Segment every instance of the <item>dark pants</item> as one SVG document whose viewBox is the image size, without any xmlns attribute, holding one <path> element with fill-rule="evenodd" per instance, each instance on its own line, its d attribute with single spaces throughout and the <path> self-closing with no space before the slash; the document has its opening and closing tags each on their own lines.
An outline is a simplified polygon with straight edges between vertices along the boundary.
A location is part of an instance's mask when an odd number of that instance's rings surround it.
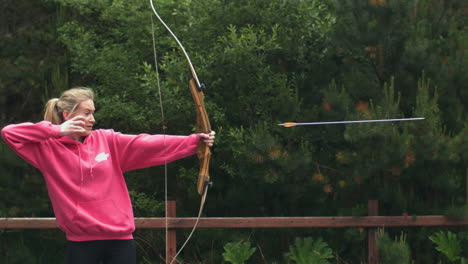
<svg viewBox="0 0 468 264">
<path fill-rule="evenodd" d="M 67 264 L 136 264 L 136 252 L 134 240 L 98 240 L 96 241 L 90 241 L 78 242 L 68 241 L 67 256 Z"/>
</svg>

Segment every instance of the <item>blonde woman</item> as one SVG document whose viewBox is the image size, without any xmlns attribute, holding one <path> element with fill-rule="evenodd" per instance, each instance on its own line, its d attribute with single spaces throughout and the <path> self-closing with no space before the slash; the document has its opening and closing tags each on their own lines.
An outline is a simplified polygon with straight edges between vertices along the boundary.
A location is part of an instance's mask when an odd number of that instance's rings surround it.
<svg viewBox="0 0 468 264">
<path fill-rule="evenodd" d="M 197 146 L 201 140 L 210 147 L 214 144 L 215 132 L 194 134 L 188 136 L 152 135 L 143 134 L 137 135 L 127 135 L 108 129 L 93 130 L 95 109 L 93 90 L 86 88 L 74 88 L 64 92 L 60 98 L 51 99 L 46 103 L 44 121 L 37 123 L 27 123 L 8 125 L 2 129 L 2 137 L 11 148 L 26 161 L 40 170 L 44 177 L 58 225 L 65 234 L 68 241 L 67 256 L 67 263 L 72 264 L 120 264 L 136 264 L 136 253 L 132 234 L 135 229 L 133 211 L 123 172 L 163 164 L 195 154 Z"/>
</svg>

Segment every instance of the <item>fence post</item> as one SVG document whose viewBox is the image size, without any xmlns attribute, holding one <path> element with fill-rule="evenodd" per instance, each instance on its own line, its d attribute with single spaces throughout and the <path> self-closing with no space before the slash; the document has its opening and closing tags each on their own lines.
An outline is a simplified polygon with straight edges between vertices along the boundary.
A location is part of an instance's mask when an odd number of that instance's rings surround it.
<svg viewBox="0 0 468 264">
<path fill-rule="evenodd" d="M 166 239 L 166 264 L 170 264 L 171 260 L 172 261 L 176 254 L 177 249 L 176 240 L 176 229 L 174 228 L 170 228 L 167 230 Z M 168 200 L 167 203 L 167 212 L 166 217 L 176 217 L 176 201 L 172 200 Z"/>
<path fill-rule="evenodd" d="M 376 235 L 378 228 L 376 227 L 370 227 L 372 228 L 368 228 L 368 264 L 378 264 L 379 262 L 379 253 L 376 241 Z M 378 200 L 369 200 L 368 203 L 368 215 L 371 216 L 377 216 L 378 214 Z"/>
</svg>

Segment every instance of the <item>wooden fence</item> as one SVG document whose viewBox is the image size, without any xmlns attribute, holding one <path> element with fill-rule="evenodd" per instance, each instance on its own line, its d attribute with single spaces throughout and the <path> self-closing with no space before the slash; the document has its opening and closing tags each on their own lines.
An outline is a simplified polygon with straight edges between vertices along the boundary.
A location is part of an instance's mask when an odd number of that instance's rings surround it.
<svg viewBox="0 0 468 264">
<path fill-rule="evenodd" d="M 368 264 L 379 264 L 379 259 L 378 250 L 375 237 L 378 228 L 385 227 L 405 227 L 428 226 L 468 226 L 468 217 L 461 219 L 452 219 L 445 216 L 378 216 L 378 201 L 371 199 L 368 203 L 368 216 L 358 217 L 244 217 L 224 217 L 220 218 L 212 217 L 204 217 L 200 218 L 197 228 L 325 228 L 358 227 L 367 228 L 368 234 Z M 135 218 L 135 224 L 138 229 L 165 229 L 167 223 L 168 231 L 168 237 L 166 243 L 166 263 L 169 263 L 175 255 L 176 251 L 176 230 L 183 228 L 192 228 L 196 222 L 196 218 L 187 217 L 181 218 L 176 217 L 176 201 L 168 201 L 168 219 L 162 218 Z M 57 228 L 55 218 L 0 218 L 0 229 L 50 229 Z"/>
</svg>

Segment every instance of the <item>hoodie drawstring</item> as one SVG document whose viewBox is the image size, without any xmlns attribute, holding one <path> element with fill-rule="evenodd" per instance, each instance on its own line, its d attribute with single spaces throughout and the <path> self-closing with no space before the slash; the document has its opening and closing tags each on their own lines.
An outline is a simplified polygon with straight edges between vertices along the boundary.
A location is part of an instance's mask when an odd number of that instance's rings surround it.
<svg viewBox="0 0 468 264">
<path fill-rule="evenodd" d="M 84 180 L 82 164 L 81 159 L 81 150 L 78 142 L 76 145 L 78 149 L 78 158 L 80 169 L 80 183 L 79 194 L 80 196 L 81 192 Z"/>
<path fill-rule="evenodd" d="M 90 169 L 90 173 L 91 179 L 94 179 L 93 170 L 93 166 L 91 157 L 91 153 L 89 147 L 89 146 L 90 145 L 86 144 L 88 152 L 88 160 Z"/>
</svg>

